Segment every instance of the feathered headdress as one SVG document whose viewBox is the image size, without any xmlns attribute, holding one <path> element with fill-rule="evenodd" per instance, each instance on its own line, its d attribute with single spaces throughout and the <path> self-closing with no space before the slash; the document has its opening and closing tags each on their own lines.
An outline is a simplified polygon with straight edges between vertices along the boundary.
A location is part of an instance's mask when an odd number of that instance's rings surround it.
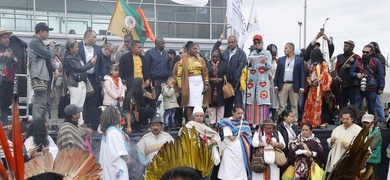
<svg viewBox="0 0 390 180">
<path fill-rule="evenodd" d="M 373 173 L 372 167 L 368 168 L 362 175 L 361 170 L 365 168 L 366 162 L 370 156 L 370 151 L 368 147 L 372 144 L 373 138 L 367 140 L 367 136 L 369 132 L 369 127 L 364 127 L 353 141 L 352 145 L 349 148 L 342 156 L 338 162 L 334 166 L 327 179 L 330 180 L 346 180 L 350 179 L 351 180 L 355 180 L 358 176 L 358 178 L 367 180 L 371 180 L 375 179 Z"/>
<path fill-rule="evenodd" d="M 168 142 L 164 144 L 158 154 L 154 156 L 152 162 L 148 164 L 145 174 L 145 180 L 153 180 L 160 179 L 164 173 L 174 168 L 184 166 L 193 168 L 199 170 L 202 174 L 203 178 L 209 175 L 214 165 L 212 154 L 211 150 L 206 144 L 199 140 L 199 136 L 194 127 L 192 128 L 190 134 L 187 129 L 184 125 L 182 131 L 183 133 L 172 142 Z"/>
<path fill-rule="evenodd" d="M 20 180 L 41 174 L 50 172 L 63 175 L 64 179 L 100 179 L 100 173 L 102 170 L 100 164 L 96 164 L 96 158 L 91 153 L 91 155 L 86 151 L 75 148 L 65 149 L 62 150 L 58 153 L 54 162 L 51 153 L 47 153 L 43 156 L 39 156 L 34 158 L 28 162 L 24 164 L 24 157 L 22 149 L 23 145 L 21 130 L 20 126 L 19 109 L 17 103 L 18 101 L 16 96 L 14 97 L 12 108 L 12 139 L 14 154 L 13 156 L 10 150 L 4 130 L 0 123 L 0 141 L 6 157 L 6 163 L 8 164 L 9 170 L 5 169 L 4 165 L 0 162 L 0 179 Z"/>
</svg>

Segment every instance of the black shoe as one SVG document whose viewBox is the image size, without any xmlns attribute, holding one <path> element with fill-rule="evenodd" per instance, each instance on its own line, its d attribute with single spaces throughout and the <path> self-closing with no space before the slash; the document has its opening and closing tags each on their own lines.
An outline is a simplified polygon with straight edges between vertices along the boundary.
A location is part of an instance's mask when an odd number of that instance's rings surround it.
<svg viewBox="0 0 390 180">
<path fill-rule="evenodd" d="M 51 125 L 51 129 L 55 131 L 59 131 L 60 128 L 56 125 Z"/>
</svg>

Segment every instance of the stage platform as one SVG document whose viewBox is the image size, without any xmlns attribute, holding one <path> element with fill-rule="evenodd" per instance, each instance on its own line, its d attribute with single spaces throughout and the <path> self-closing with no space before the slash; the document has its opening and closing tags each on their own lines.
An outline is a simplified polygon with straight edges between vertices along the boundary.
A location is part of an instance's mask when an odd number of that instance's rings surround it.
<svg viewBox="0 0 390 180">
<path fill-rule="evenodd" d="M 382 144 L 382 161 L 378 167 L 379 167 L 379 173 L 382 176 L 378 179 L 386 179 L 387 177 L 387 172 L 389 165 L 389 160 L 386 156 L 386 148 L 389 144 L 390 140 L 390 129 L 383 129 L 381 131 L 383 139 Z M 336 126 L 334 125 L 329 125 L 327 129 L 314 129 L 313 132 L 317 138 L 318 137 L 321 140 L 325 155 L 324 157 L 327 158 L 328 156 L 329 148 L 326 141 L 331 135 L 332 131 Z M 91 137 L 92 137 L 92 146 L 93 152 L 98 159 L 100 147 L 101 135 L 94 131 Z M 136 144 L 141 138 L 145 133 L 131 133 L 129 135 L 131 142 L 130 146 L 135 146 Z M 57 132 L 50 132 L 50 136 L 56 141 L 57 137 Z M 172 135 L 174 138 L 178 136 L 178 131 L 169 131 L 171 132 L 167 132 Z M 323 162 L 326 162 L 326 158 L 325 161 Z M 300 129 L 297 130 L 300 131 Z"/>
</svg>

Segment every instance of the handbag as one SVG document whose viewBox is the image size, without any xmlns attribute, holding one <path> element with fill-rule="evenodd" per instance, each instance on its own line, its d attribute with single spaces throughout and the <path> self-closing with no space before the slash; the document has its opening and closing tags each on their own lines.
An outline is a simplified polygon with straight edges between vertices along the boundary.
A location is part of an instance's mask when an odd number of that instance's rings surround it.
<svg viewBox="0 0 390 180">
<path fill-rule="evenodd" d="M 87 77 L 86 88 L 86 96 L 87 98 L 92 96 L 94 93 L 94 89 L 88 78 Z"/>
<path fill-rule="evenodd" d="M 275 153 L 275 164 L 279 166 L 283 166 L 287 163 L 287 159 L 284 153 L 281 149 L 277 148 L 274 149 Z M 279 137 L 278 132 L 274 132 L 274 134 L 277 140 L 278 143 L 279 141 Z"/>
<path fill-rule="evenodd" d="M 264 160 L 266 164 L 270 164 L 275 163 L 275 152 L 274 148 L 270 145 L 266 145 L 264 148 Z"/>
<path fill-rule="evenodd" d="M 324 169 L 321 168 L 313 159 L 312 161 L 310 173 L 310 179 L 313 180 L 323 180 L 325 177 L 325 173 Z"/>
<path fill-rule="evenodd" d="M 253 153 L 252 156 L 250 164 L 250 168 L 253 172 L 258 173 L 263 173 L 267 167 L 265 162 L 264 159 L 264 148 L 262 148 L 258 147 L 260 148 L 255 148 Z M 260 142 L 262 142 L 260 130 L 260 127 L 258 131 L 260 138 Z"/>
<path fill-rule="evenodd" d="M 276 148 L 274 149 L 275 155 L 275 164 L 279 166 L 284 166 L 287 162 L 287 160 L 283 151 L 278 148 Z"/>
<path fill-rule="evenodd" d="M 290 165 L 284 172 L 281 178 L 283 180 L 294 180 L 295 174 L 295 167 L 292 165 Z"/>
<path fill-rule="evenodd" d="M 227 80 L 226 76 L 224 76 L 223 94 L 224 99 L 227 99 L 235 95 L 235 92 L 233 87 Z"/>
</svg>

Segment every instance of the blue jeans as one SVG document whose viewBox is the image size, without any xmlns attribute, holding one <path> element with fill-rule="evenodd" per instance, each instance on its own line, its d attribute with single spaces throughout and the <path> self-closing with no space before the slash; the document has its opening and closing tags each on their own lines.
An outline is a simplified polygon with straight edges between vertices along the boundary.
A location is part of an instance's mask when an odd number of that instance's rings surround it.
<svg viewBox="0 0 390 180">
<path fill-rule="evenodd" d="M 169 109 L 165 110 L 164 117 L 164 127 L 167 127 L 167 122 L 172 126 L 170 127 L 175 127 L 175 123 L 174 119 L 175 113 L 175 109 L 173 108 L 174 109 Z"/>
<path fill-rule="evenodd" d="M 377 91 L 369 91 L 363 92 L 359 90 L 358 91 L 360 92 L 356 92 L 356 104 L 359 109 L 361 109 L 362 105 L 362 102 L 365 97 L 366 99 L 366 103 L 367 109 L 369 114 L 371 114 L 375 116 L 375 106 L 377 95 Z M 358 123 L 360 123 L 359 121 Z"/>
<path fill-rule="evenodd" d="M 384 115 L 384 109 L 381 103 L 380 99 L 380 95 L 378 93 L 377 95 L 375 105 L 375 107 L 378 117 L 379 122 L 387 123 L 386 122 Z"/>
</svg>

